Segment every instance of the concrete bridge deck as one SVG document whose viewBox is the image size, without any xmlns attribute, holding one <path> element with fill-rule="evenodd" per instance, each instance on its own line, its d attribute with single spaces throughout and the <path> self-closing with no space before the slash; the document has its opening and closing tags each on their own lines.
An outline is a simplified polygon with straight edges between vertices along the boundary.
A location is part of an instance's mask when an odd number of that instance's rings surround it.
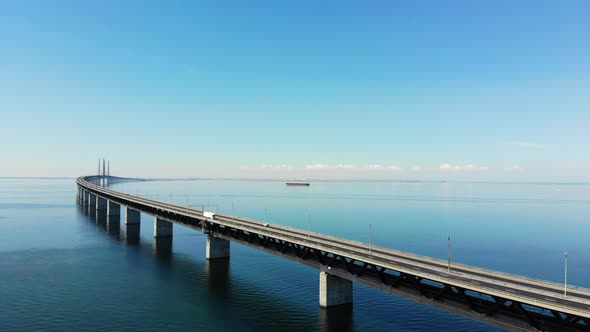
<svg viewBox="0 0 590 332">
<path fill-rule="evenodd" d="M 564 285 L 455 263 L 448 269 L 446 261 L 376 246 L 331 236 L 258 221 L 247 218 L 218 213 L 212 218 L 205 217 L 201 210 L 158 201 L 118 192 L 95 184 L 100 177 L 82 177 L 77 179 L 80 201 L 91 205 L 90 195 L 95 195 L 97 209 L 101 199 L 115 205 L 125 205 L 130 213 L 141 211 L 155 216 L 154 236 L 172 236 L 172 222 L 208 233 L 207 258 L 229 257 L 229 241 L 241 243 L 320 269 L 320 304 L 327 307 L 352 302 L 352 282 L 359 282 L 442 309 L 482 321 L 508 330 L 590 331 L 590 289 L 568 286 L 566 298 L 564 294 Z"/>
</svg>

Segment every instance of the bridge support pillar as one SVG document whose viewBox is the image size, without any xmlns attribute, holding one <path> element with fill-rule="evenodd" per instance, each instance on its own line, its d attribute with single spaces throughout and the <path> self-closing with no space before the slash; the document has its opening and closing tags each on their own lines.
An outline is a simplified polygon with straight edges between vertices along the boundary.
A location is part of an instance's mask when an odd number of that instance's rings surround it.
<svg viewBox="0 0 590 332">
<path fill-rule="evenodd" d="M 218 238 L 208 235 L 206 243 L 206 259 L 229 258 L 230 254 L 230 241 Z"/>
<path fill-rule="evenodd" d="M 95 207 L 96 205 L 96 199 L 97 199 L 96 195 L 92 194 L 93 193 L 88 193 L 87 202 L 89 207 Z"/>
<path fill-rule="evenodd" d="M 155 217 L 154 222 L 154 237 L 171 237 L 173 234 L 173 227 L 172 223 L 164 220 L 157 217 Z"/>
<path fill-rule="evenodd" d="M 127 224 L 124 231 L 125 241 L 128 244 L 138 244 L 140 241 L 140 224 Z"/>
<path fill-rule="evenodd" d="M 321 307 L 330 307 L 345 304 L 352 303 L 353 297 L 353 290 L 352 281 L 335 276 L 322 271 L 320 274 L 320 288 L 319 301 Z"/>
<path fill-rule="evenodd" d="M 107 232 L 114 234 L 118 234 L 120 231 L 120 216 L 116 215 L 115 216 L 111 216 L 107 215 L 106 220 Z"/>
<path fill-rule="evenodd" d="M 125 218 L 125 224 L 129 225 L 130 224 L 140 224 L 140 211 L 131 209 L 132 208 L 126 207 Z"/>
<path fill-rule="evenodd" d="M 107 199 L 102 198 L 98 196 L 96 196 L 96 209 L 99 210 L 106 210 L 107 208 Z"/>
<path fill-rule="evenodd" d="M 107 206 L 107 214 L 109 217 L 113 217 L 114 216 L 119 217 L 120 215 L 120 205 L 114 202 L 109 200 Z"/>
</svg>

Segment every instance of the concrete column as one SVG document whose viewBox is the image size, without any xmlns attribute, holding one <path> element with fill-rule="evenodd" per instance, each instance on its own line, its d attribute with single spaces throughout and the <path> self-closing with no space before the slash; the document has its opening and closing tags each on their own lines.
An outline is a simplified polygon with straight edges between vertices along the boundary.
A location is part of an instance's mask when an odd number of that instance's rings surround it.
<svg viewBox="0 0 590 332">
<path fill-rule="evenodd" d="M 109 200 L 107 206 L 107 214 L 109 217 L 114 216 L 120 216 L 120 205 L 114 202 Z"/>
<path fill-rule="evenodd" d="M 129 244 L 138 244 L 140 240 L 140 224 L 138 223 L 136 224 L 127 224 L 125 228 L 125 242 Z"/>
<path fill-rule="evenodd" d="M 230 241 L 218 238 L 208 235 L 206 243 L 206 259 L 229 258 L 230 254 Z"/>
<path fill-rule="evenodd" d="M 131 209 L 132 208 L 126 207 L 125 212 L 125 224 L 140 224 L 140 211 Z"/>
<path fill-rule="evenodd" d="M 328 273 L 322 271 L 320 274 L 320 288 L 319 301 L 321 307 L 330 307 L 342 304 L 352 303 L 353 297 L 352 281 L 328 274 Z"/>
<path fill-rule="evenodd" d="M 154 222 L 154 237 L 171 237 L 173 233 L 173 227 L 172 223 L 155 217 Z"/>
<path fill-rule="evenodd" d="M 107 218 L 107 232 L 115 234 L 119 233 L 120 227 L 120 205 L 112 201 L 107 200 L 107 208 L 106 212 Z"/>
<path fill-rule="evenodd" d="M 98 196 L 96 196 L 96 209 L 99 210 L 106 210 L 107 208 L 107 200 Z"/>
<path fill-rule="evenodd" d="M 120 216 L 116 215 L 112 216 L 107 215 L 106 220 L 107 231 L 108 233 L 117 234 L 120 232 Z"/>
<path fill-rule="evenodd" d="M 85 190 L 83 189 L 81 189 L 81 201 L 83 205 L 87 205 L 87 194 Z"/>
<path fill-rule="evenodd" d="M 98 224 L 106 226 L 107 222 L 107 213 L 106 209 L 94 209 L 95 220 L 96 224 Z"/>
<path fill-rule="evenodd" d="M 87 197 L 88 205 L 91 206 L 95 207 L 96 205 L 96 199 L 97 199 L 96 195 L 92 194 L 93 193 L 88 193 L 88 199 Z"/>
</svg>

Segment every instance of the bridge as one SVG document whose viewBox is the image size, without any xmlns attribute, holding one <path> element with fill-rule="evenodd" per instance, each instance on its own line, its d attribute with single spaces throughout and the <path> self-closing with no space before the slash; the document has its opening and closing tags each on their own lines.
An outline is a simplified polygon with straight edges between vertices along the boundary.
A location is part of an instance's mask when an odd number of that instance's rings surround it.
<svg viewBox="0 0 590 332">
<path fill-rule="evenodd" d="M 107 183 L 124 179 L 101 175 L 77 178 L 78 202 L 89 208 L 106 213 L 108 223 L 117 223 L 112 227 L 119 227 L 121 213 L 124 206 L 126 231 L 133 228 L 138 230 L 141 212 L 154 216 L 154 238 L 164 237 L 169 238 L 173 236 L 173 223 L 206 233 L 206 259 L 227 259 L 230 255 L 230 241 L 268 252 L 320 270 L 319 285 L 319 303 L 323 308 L 353 303 L 353 283 L 357 282 L 440 309 L 487 323 L 507 330 L 520 331 L 590 331 L 590 290 L 578 287 L 567 286 L 567 296 L 564 292 L 564 285 L 455 263 L 451 265 L 446 261 L 330 236 L 222 213 L 214 213 L 110 190 L 102 185 Z"/>
</svg>

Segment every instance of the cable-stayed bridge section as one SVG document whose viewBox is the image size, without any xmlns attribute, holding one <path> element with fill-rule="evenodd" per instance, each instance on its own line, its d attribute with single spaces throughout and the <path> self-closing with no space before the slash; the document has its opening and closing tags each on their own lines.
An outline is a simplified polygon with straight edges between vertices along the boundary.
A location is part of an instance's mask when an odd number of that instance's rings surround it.
<svg viewBox="0 0 590 332">
<path fill-rule="evenodd" d="M 578 287 L 567 286 L 567 295 L 564 294 L 564 285 L 455 263 L 450 266 L 446 261 L 366 244 L 345 239 L 221 213 L 214 213 L 119 192 L 100 186 L 111 181 L 122 181 L 125 179 L 106 176 L 89 176 L 77 178 L 79 203 L 107 214 L 109 223 L 120 223 L 121 207 L 125 207 L 125 228 L 139 227 L 140 213 L 154 215 L 154 237 L 173 237 L 173 223 L 189 227 L 207 234 L 206 259 L 221 259 L 230 257 L 230 242 L 235 242 L 274 254 L 320 270 L 319 295 L 320 306 L 327 308 L 353 302 L 353 282 L 359 282 L 425 304 L 509 330 L 518 331 L 590 331 L 590 290 Z"/>
</svg>

